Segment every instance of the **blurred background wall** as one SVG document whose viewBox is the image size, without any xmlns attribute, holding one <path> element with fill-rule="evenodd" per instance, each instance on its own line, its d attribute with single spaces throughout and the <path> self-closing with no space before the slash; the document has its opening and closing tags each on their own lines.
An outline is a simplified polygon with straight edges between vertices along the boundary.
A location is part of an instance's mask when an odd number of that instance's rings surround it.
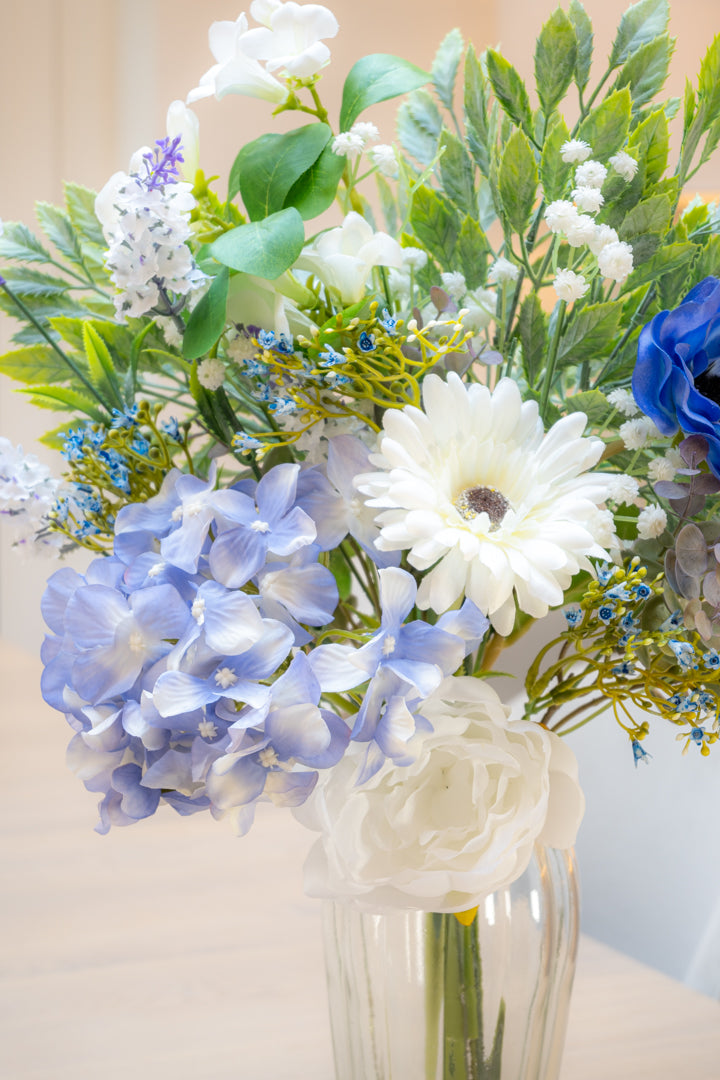
<svg viewBox="0 0 720 1080">
<path fill-rule="evenodd" d="M 238 17 L 237 0 L 42 0 L 0 0 L 0 36 L 4 53 L 0 69 L 0 218 L 31 222 L 34 200 L 60 201 L 64 178 L 98 189 L 114 171 L 125 169 L 132 151 L 164 135 L 166 106 L 175 98 L 183 98 L 212 63 L 206 36 L 211 21 Z M 681 759 L 671 731 L 660 732 L 648 747 L 654 755 L 651 766 L 635 771 L 624 734 L 607 716 L 573 737 L 589 807 L 578 845 L 584 881 L 584 926 L 588 932 L 706 990 L 720 987 L 720 841 L 716 830 L 719 751 L 708 759 Z M 456 25 L 480 49 L 497 45 L 530 81 L 534 40 L 552 5 L 549 0 L 338 0 L 329 3 L 342 28 L 331 46 L 333 59 L 323 79 L 322 98 L 337 117 L 343 76 L 357 57 L 370 52 L 398 53 L 428 68 L 438 41 Z M 38 602 L 52 564 L 19 561 L 0 530 L 0 635 L 36 653 L 43 634 Z M 210 98 L 195 105 L 201 124 L 201 158 L 206 174 L 226 174 L 239 146 L 271 127 L 267 103 L 232 96 L 219 103 Z M 695 76 L 706 47 L 720 27 L 719 0 L 677 0 L 670 25 L 678 40 L 667 94 L 682 95 L 686 76 Z M 54 419 L 28 407 L 6 379 L 0 378 L 0 433 L 49 462 L 53 457 L 34 441 Z M 596 56 L 604 62 L 625 0 L 584 0 L 595 27 Z M 720 191 L 720 161 L 717 157 L 693 180 L 693 190 Z M 380 126 L 382 141 L 392 141 L 394 105 L 377 106 L 369 115 Z M 519 670 L 531 652 L 523 643 L 514 662 Z M 276 130 L 298 123 L 288 116 L 276 120 Z M 0 345 L 8 344 L 8 324 L 0 325 Z"/>
</svg>

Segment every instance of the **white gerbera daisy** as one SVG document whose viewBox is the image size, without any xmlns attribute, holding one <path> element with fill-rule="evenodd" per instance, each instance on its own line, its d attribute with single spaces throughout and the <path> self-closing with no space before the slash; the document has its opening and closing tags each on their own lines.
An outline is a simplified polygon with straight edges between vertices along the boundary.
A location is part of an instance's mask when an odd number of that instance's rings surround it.
<svg viewBox="0 0 720 1080">
<path fill-rule="evenodd" d="M 436 375 L 427 376 L 423 385 L 424 411 L 415 407 L 386 411 L 378 452 L 369 459 L 380 471 L 357 476 L 355 483 L 370 506 L 382 508 L 376 520 L 382 530 L 375 544 L 382 550 L 408 549 L 408 562 L 425 574 L 418 593 L 417 606 L 443 613 L 464 593 L 488 616 L 499 634 L 510 634 L 515 620 L 515 597 L 521 610 L 537 618 L 546 615 L 550 607 L 560 605 L 573 576 L 588 565 L 588 556 L 607 558 L 592 525 L 599 505 L 607 498 L 609 476 L 586 471 L 596 464 L 604 447 L 599 439 L 582 437 L 587 417 L 575 412 L 557 422 L 545 435 L 536 402 L 523 402 L 516 382 L 502 378 L 493 393 L 480 383 L 467 386 L 452 372 L 445 383 Z"/>
</svg>

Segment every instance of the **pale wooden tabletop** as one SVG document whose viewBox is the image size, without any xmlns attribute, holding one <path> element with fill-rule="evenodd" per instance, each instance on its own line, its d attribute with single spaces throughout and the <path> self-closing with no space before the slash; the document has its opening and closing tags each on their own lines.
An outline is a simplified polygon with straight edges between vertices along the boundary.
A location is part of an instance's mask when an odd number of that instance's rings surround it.
<svg viewBox="0 0 720 1080">
<path fill-rule="evenodd" d="M 0 959 L 0 1077 L 4 1080 L 325 1080 L 333 1080 L 317 904 L 301 893 L 301 865 L 311 837 L 286 814 L 266 807 L 250 836 L 236 841 L 225 825 L 200 816 L 182 820 L 168 810 L 147 822 L 100 837 L 93 833 L 96 800 L 64 767 L 64 748 L 70 733 L 62 718 L 38 699 L 39 661 L 7 645 L 0 646 L 0 751 L 4 765 L 0 797 L 3 880 L 0 914 L 3 941 Z M 720 1005 L 591 940 L 583 939 L 561 1080 L 720 1080 Z"/>
</svg>

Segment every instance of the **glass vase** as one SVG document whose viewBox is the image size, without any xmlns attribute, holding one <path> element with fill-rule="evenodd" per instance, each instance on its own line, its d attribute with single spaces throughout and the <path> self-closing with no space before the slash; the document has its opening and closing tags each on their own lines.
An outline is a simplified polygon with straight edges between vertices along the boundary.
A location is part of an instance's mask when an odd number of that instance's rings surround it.
<svg viewBox="0 0 720 1080">
<path fill-rule="evenodd" d="M 510 886 L 484 897 L 474 915 L 432 914 L 410 910 L 364 911 L 352 903 L 334 901 L 324 904 L 324 938 L 336 1080 L 558 1080 L 577 949 L 579 904 L 577 872 L 572 852 L 538 847 L 525 873 Z"/>
</svg>

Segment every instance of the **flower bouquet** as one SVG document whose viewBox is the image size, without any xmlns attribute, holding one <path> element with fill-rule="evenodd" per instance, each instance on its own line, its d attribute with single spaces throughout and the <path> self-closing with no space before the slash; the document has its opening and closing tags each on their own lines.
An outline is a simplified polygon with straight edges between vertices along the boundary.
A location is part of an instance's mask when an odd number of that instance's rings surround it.
<svg viewBox="0 0 720 1080">
<path fill-rule="evenodd" d="M 718 738 L 720 578 L 720 209 L 681 198 L 688 182 L 720 142 L 720 35 L 713 41 L 683 99 L 659 100 L 673 50 L 666 0 L 641 0 L 624 13 L 600 80 L 592 79 L 593 29 L 579 0 L 553 12 L 538 37 L 531 91 L 500 51 L 478 51 L 455 30 L 441 43 L 430 72 L 383 53 L 360 58 L 346 77 L 339 119 L 327 115 L 320 80 L 339 24 L 328 8 L 278 0 L 252 0 L 249 17 L 212 24 L 209 44 L 215 60 L 186 101 L 234 93 L 263 98 L 272 114 L 297 112 L 298 126 L 242 145 L 226 181 L 208 180 L 199 167 L 197 116 L 181 101 L 169 106 L 166 132 L 96 193 L 68 182 L 65 207 L 38 205 L 39 236 L 21 223 L 4 224 L 0 308 L 20 324 L 0 371 L 22 383 L 33 404 L 65 415 L 42 440 L 65 458 L 61 479 L 2 439 L 1 505 L 17 526 L 17 543 L 55 553 L 84 546 L 93 556 L 84 573 L 65 567 L 50 576 L 44 598 L 43 695 L 72 725 L 68 764 L 101 799 L 99 831 L 136 823 L 166 804 L 183 816 L 207 810 L 242 836 L 252 825 L 259 801 L 289 808 L 319 835 L 307 862 L 306 890 L 336 902 L 327 933 L 339 1077 L 554 1078 L 559 1064 L 577 926 L 571 850 L 584 805 L 574 758 L 562 735 L 611 709 L 636 763 L 647 760 L 651 720 L 676 724 L 679 741 L 706 756 Z M 505 650 L 551 610 L 565 606 L 567 627 L 527 662 L 524 717 L 513 719 L 494 687 Z M 395 141 L 382 143 L 367 110 L 400 97 Z M 387 1019 L 392 999 L 426 1038 L 410 1040 Z M 683 129 L 677 164 L 669 168 L 669 121 L 679 112 Z M 355 991 L 347 968 L 362 968 Z"/>
</svg>

